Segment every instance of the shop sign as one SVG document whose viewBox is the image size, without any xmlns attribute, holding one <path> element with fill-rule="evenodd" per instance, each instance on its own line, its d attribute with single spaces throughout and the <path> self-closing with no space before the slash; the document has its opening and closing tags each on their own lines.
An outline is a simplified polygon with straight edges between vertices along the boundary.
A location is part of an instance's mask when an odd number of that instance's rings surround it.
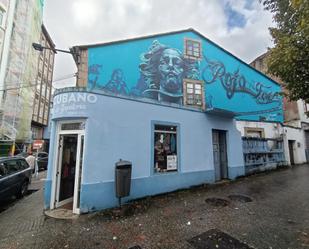
<svg viewBox="0 0 309 249">
<path fill-rule="evenodd" d="M 71 92 L 67 93 L 63 93 L 56 96 L 55 95 L 54 102 L 54 107 L 53 114 L 79 114 L 87 109 L 87 104 L 93 104 L 97 102 L 97 97 L 95 94 L 91 94 L 84 92 Z"/>
<path fill-rule="evenodd" d="M 78 103 L 96 103 L 97 101 L 97 96 L 93 94 L 83 93 L 85 92 L 79 92 L 75 93 L 71 92 L 72 93 L 65 93 L 55 96 L 54 100 L 54 104 L 60 104 L 73 103 L 71 104 Z"/>
<path fill-rule="evenodd" d="M 167 170 L 176 170 L 177 168 L 177 156 L 175 155 L 168 155 L 167 158 Z"/>
<path fill-rule="evenodd" d="M 33 145 L 32 145 L 34 150 L 37 150 L 42 148 L 44 143 L 44 140 L 34 140 Z"/>
</svg>

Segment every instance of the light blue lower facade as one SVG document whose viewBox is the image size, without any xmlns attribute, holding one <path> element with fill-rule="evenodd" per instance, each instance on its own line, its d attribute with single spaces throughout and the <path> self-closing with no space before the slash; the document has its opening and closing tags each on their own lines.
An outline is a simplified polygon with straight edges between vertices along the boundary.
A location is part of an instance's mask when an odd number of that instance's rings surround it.
<svg viewBox="0 0 309 249">
<path fill-rule="evenodd" d="M 175 105 L 160 105 L 147 101 L 139 101 L 117 97 L 113 97 L 97 93 L 69 89 L 55 95 L 53 108 L 50 147 L 50 155 L 56 155 L 55 142 L 57 138 L 57 122 L 65 120 L 85 120 L 85 139 L 84 156 L 81 181 L 80 208 L 82 213 L 99 210 L 116 206 L 119 200 L 115 197 L 115 163 L 120 159 L 132 161 L 132 180 L 130 196 L 123 201 L 168 192 L 201 184 L 214 182 L 214 171 L 212 137 L 212 130 L 215 129 L 227 131 L 228 178 L 233 179 L 244 174 L 244 166 L 241 135 L 236 128 L 234 119 L 207 114 L 197 110 L 180 108 Z M 177 125 L 178 168 L 177 172 L 154 173 L 154 154 L 153 130 L 154 124 L 166 124 Z M 55 168 L 55 157 L 51 157 L 49 161 L 47 180 L 45 186 L 45 208 L 49 210 L 52 197 L 53 175 Z"/>
</svg>

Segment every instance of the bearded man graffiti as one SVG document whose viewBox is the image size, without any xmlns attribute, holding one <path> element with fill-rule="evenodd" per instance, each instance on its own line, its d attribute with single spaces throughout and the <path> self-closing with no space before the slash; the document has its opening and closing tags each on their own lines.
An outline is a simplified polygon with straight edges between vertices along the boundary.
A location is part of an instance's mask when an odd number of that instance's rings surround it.
<svg viewBox="0 0 309 249">
<path fill-rule="evenodd" d="M 139 65 L 142 80 L 138 84 L 133 91 L 140 90 L 141 95 L 155 99 L 159 101 L 171 102 L 175 103 L 182 104 L 183 90 L 183 78 L 192 79 L 199 79 L 199 74 L 198 65 L 196 61 L 191 60 L 184 58 L 183 54 L 177 49 L 160 44 L 157 40 L 154 40 L 149 50 L 141 56 L 142 63 Z"/>
</svg>

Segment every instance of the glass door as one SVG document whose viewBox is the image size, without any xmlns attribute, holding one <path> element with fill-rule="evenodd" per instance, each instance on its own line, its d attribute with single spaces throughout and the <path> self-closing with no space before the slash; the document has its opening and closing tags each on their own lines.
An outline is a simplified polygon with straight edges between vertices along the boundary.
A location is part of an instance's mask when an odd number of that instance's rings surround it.
<svg viewBox="0 0 309 249">
<path fill-rule="evenodd" d="M 77 156 L 78 134 L 66 134 L 64 135 L 60 135 L 60 139 L 61 143 L 60 152 L 59 157 L 60 155 L 59 165 L 57 174 L 59 179 L 58 180 L 59 184 L 58 197 L 57 201 L 59 206 L 69 203 L 73 201 L 74 187 L 75 182 L 76 164 Z"/>
<path fill-rule="evenodd" d="M 52 187 L 52 193 L 51 208 L 55 208 L 59 207 L 71 210 L 75 213 L 79 213 L 82 172 L 84 150 L 85 128 L 85 121 L 81 121 L 67 122 L 66 121 L 58 123 L 58 148 L 56 157 L 57 159 L 54 166 L 54 179 Z"/>
</svg>

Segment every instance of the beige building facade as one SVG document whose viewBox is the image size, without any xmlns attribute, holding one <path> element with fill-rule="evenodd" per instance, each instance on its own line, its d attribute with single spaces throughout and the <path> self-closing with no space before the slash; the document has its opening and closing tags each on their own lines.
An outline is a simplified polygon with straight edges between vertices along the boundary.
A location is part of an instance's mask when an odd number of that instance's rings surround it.
<svg viewBox="0 0 309 249">
<path fill-rule="evenodd" d="M 8 150 L 12 152 L 16 147 L 15 154 L 30 147 L 33 140 L 33 133 L 38 134 L 37 130 L 32 128 L 32 123 L 36 121 L 36 125 L 47 125 L 48 121 L 49 107 L 53 66 L 54 60 L 54 51 L 49 51 L 40 53 L 32 48 L 32 43 L 43 42 L 47 46 L 54 46 L 44 26 L 42 26 L 43 6 L 43 0 L 25 0 L 21 1 L 13 0 L 0 0 L 0 107 L 0 155 L 4 155 L 8 154 Z"/>
<path fill-rule="evenodd" d="M 39 140 L 43 139 L 43 130 L 48 124 L 49 113 L 52 93 L 52 84 L 54 63 L 55 53 L 55 45 L 53 42 L 44 25 L 42 25 L 42 30 L 40 40 L 40 44 L 44 47 L 49 48 L 37 53 L 39 53 L 38 69 L 37 74 L 36 85 L 33 103 L 33 109 L 31 126 L 32 136 L 32 140 Z"/>
</svg>

